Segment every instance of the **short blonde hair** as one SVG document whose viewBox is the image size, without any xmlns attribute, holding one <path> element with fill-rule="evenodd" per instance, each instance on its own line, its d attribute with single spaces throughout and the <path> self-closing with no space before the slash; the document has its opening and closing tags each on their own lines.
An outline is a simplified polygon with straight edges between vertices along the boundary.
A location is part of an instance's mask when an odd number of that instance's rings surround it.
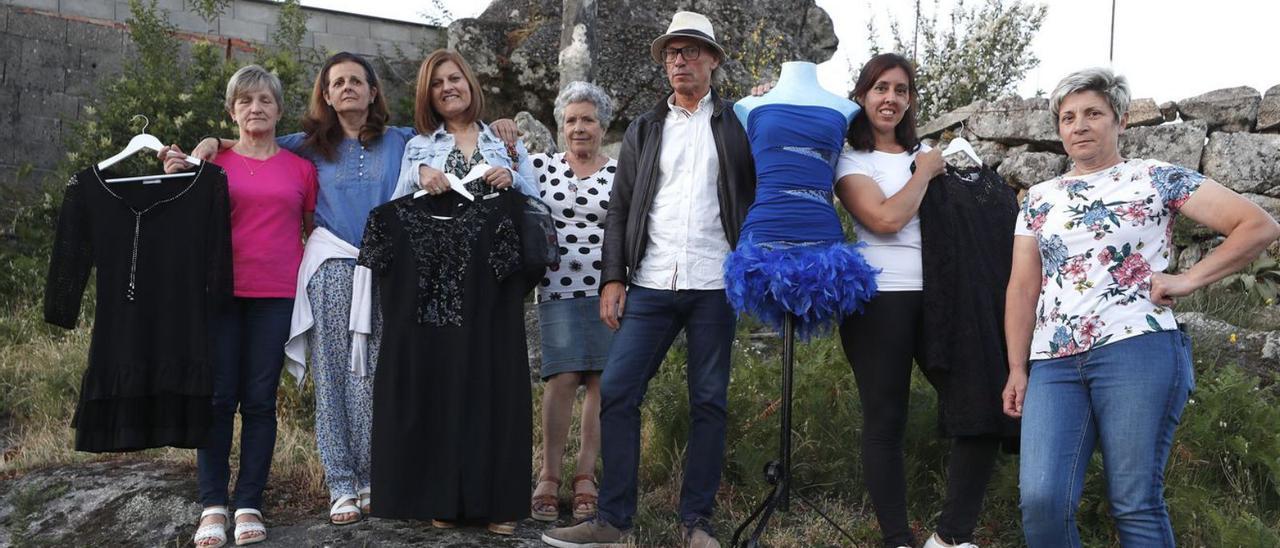
<svg viewBox="0 0 1280 548">
<path fill-rule="evenodd" d="M 1059 116 L 1059 109 L 1063 100 L 1072 93 L 1084 91 L 1094 91 L 1105 97 L 1112 108 L 1118 122 L 1127 113 L 1130 102 L 1130 89 L 1127 80 L 1124 76 L 1115 74 L 1111 69 L 1098 67 L 1081 70 L 1071 73 L 1060 81 L 1050 97 L 1049 105 L 1054 117 L 1056 126 Z"/>
<path fill-rule="evenodd" d="M 232 112 L 235 99 L 263 87 L 269 90 L 279 108 L 283 111 L 283 89 L 279 78 L 259 65 L 252 64 L 243 67 L 236 71 L 228 81 L 226 88 L 224 106 L 228 112 Z"/>
</svg>

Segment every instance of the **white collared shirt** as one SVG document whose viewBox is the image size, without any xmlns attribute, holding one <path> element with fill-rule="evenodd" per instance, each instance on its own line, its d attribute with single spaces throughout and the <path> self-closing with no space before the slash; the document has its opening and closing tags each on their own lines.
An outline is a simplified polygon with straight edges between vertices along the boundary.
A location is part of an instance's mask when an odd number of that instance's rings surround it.
<svg viewBox="0 0 1280 548">
<path fill-rule="evenodd" d="M 668 98 L 669 113 L 665 119 L 659 160 L 658 190 L 649 213 L 648 224 L 649 245 L 633 277 L 633 283 L 647 288 L 673 290 L 712 290 L 724 288 L 723 269 L 725 258 L 731 249 L 722 225 L 717 186 L 719 175 L 718 156 L 711 127 L 712 104 L 710 92 L 699 101 L 696 111 L 692 112 L 674 104 L 674 95 Z"/>
</svg>

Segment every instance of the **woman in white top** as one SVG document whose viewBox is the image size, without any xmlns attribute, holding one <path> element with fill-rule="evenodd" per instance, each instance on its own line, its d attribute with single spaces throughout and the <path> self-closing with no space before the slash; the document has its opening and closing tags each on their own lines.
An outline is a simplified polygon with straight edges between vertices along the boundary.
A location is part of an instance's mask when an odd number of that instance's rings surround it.
<svg viewBox="0 0 1280 548">
<path fill-rule="evenodd" d="M 855 376 L 863 410 L 862 463 L 865 478 L 886 547 L 917 546 L 907 519 L 906 488 L 902 444 L 905 430 L 912 362 L 923 363 L 922 274 L 920 221 L 916 214 L 931 179 L 945 171 L 940 151 L 922 145 L 915 134 L 917 94 L 911 61 L 892 53 L 873 57 L 862 69 L 853 94 L 863 110 L 851 121 L 848 138 L 852 151 L 843 154 L 837 167 L 836 196 L 854 218 L 858 238 L 868 245 L 861 251 L 869 264 L 882 270 L 877 279 L 879 294 L 867 303 L 864 313 L 846 317 L 840 330 L 842 344 Z M 946 498 L 936 530 L 924 547 L 969 546 L 999 445 L 998 438 L 960 437 L 954 438 L 950 457 Z"/>
</svg>

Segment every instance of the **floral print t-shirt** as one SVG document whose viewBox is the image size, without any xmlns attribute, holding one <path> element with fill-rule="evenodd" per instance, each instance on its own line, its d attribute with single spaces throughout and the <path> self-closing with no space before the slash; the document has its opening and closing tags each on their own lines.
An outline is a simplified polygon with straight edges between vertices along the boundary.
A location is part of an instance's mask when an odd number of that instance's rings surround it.
<svg viewBox="0 0 1280 548">
<path fill-rule="evenodd" d="M 1031 348 L 1032 360 L 1067 356 L 1130 337 L 1152 332 L 1178 329 L 1172 310 L 1150 301 L 1151 274 L 1163 271 L 1169 263 L 1173 222 L 1180 207 L 1206 178 L 1195 171 L 1156 160 L 1130 159 L 1103 171 L 1077 177 L 1064 175 L 1033 186 L 1025 197 L 1014 234 L 1036 237 L 1042 262 L 1042 281 Z"/>
</svg>

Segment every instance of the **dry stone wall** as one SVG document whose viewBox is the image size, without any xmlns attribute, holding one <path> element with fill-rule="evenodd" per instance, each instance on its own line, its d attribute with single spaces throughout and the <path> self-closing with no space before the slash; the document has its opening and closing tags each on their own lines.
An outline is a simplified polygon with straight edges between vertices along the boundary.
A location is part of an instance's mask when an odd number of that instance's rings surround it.
<svg viewBox="0 0 1280 548">
<path fill-rule="evenodd" d="M 1158 159 L 1198 171 L 1252 200 L 1273 216 L 1280 219 L 1280 84 L 1262 93 L 1248 87 L 1227 88 L 1157 105 L 1153 99 L 1140 98 L 1131 102 L 1128 127 L 1120 136 L 1120 151 L 1124 157 Z M 1024 189 L 1070 170 L 1070 161 L 1064 154 L 1046 98 L 1011 98 L 994 101 L 980 101 L 941 115 L 917 128 L 922 138 L 940 140 L 942 146 L 957 135 L 969 139 L 987 166 L 992 167 L 1011 185 Z M 1180 251 L 1180 266 L 1192 264 L 1221 240 L 1214 235 L 1200 233 Z"/>
</svg>

